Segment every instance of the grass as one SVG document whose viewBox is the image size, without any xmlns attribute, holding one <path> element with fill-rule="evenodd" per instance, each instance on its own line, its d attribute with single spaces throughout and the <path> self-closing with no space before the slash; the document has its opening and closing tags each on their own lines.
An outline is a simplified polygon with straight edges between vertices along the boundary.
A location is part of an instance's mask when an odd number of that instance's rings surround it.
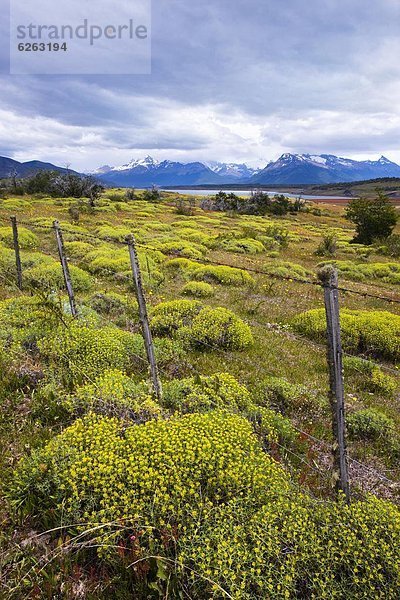
<svg viewBox="0 0 400 600">
<path fill-rule="evenodd" d="M 223 306 L 250 326 L 255 342 L 240 351 L 214 349 L 204 352 L 188 343 L 185 347 L 160 346 L 161 377 L 165 382 L 181 378 L 211 376 L 217 372 L 228 373 L 247 388 L 255 404 L 261 403 L 260 383 L 274 378 L 302 388 L 294 409 L 283 408 L 295 427 L 330 444 L 331 432 L 327 369 L 324 349 L 295 334 L 289 325 L 295 317 L 310 310 L 323 308 L 323 294 L 321 288 L 291 281 L 291 277 L 311 279 L 322 259 L 314 254 L 325 234 L 334 233 L 339 241 L 334 259 L 341 266 L 340 283 L 362 292 L 399 298 L 397 277 L 391 278 L 393 259 L 366 248 L 350 245 L 353 232 L 339 207 L 329 207 L 319 216 L 309 211 L 283 217 L 228 216 L 222 213 L 205 213 L 196 206 L 193 216 L 177 215 L 169 194 L 160 206 L 143 202 L 138 191 L 134 201 L 118 202 L 108 190 L 99 208 L 79 214 L 79 223 L 72 223 L 68 211 L 70 201 L 31 198 L 0 200 L 0 227 L 8 228 L 8 220 L 18 207 L 18 218 L 26 223 L 47 225 L 57 218 L 65 232 L 66 248 L 70 265 L 83 270 L 91 285 L 76 290 L 78 305 L 99 334 L 107 328 L 125 329 L 134 335 L 140 332 L 126 249 L 112 244 L 110 238 L 121 241 L 128 232 L 135 233 L 139 243 L 158 251 L 140 248 L 140 259 L 149 311 L 162 302 L 182 299 L 182 294 L 201 298 L 201 303 L 214 309 Z M 35 337 L 41 333 L 34 321 L 21 325 L 24 341 L 13 344 L 7 337 L 15 323 L 3 321 L 0 310 L 0 325 L 7 335 L 2 337 L 7 349 L 1 354 L 0 397 L 1 492 L 5 496 L 20 458 L 41 447 L 69 424 L 70 413 L 65 412 L 67 390 L 58 370 L 40 355 Z M 392 382 L 383 380 L 373 369 L 352 368 L 346 375 L 346 404 L 350 414 L 371 410 L 386 416 L 398 436 L 400 431 L 398 359 L 390 363 Z M 32 568 L 37 575 L 27 577 L 27 590 L 40 589 L 41 576 L 37 573 L 43 566 L 43 549 L 32 544 L 22 560 L 24 544 L 35 522 L 29 511 L 21 520 L 6 507 L 1 514 L 4 525 L 0 540 L 8 560 L 6 574 L 10 587 L 20 584 L 24 574 Z M 329 469 L 329 454 L 305 438 L 297 441 L 296 452 L 302 460 L 296 461 L 285 449 L 276 447 L 275 455 L 302 487 L 325 499 L 331 497 L 330 486 L 307 464 L 313 465 L 325 472 Z M 393 446 L 378 439 L 359 439 L 354 436 L 349 442 L 349 456 L 389 476 L 396 482 L 400 481 L 399 463 L 393 460 Z M 51 259 L 58 260 L 54 232 L 32 227 L 35 245 L 22 250 L 23 264 L 40 271 Z M 362 498 L 366 491 L 399 502 L 399 487 L 384 485 L 381 479 L 350 464 L 354 494 Z M 342 309 L 375 312 L 384 310 L 400 316 L 400 305 L 348 293 L 340 297 Z M 0 244 L 0 301 L 20 297 L 8 248 Z M 59 589 L 63 577 L 72 590 L 73 570 L 80 561 L 64 558 L 64 576 L 58 567 L 46 565 L 48 595 Z M 103 591 L 95 591 L 99 575 L 97 562 L 94 571 L 83 570 L 77 581 L 85 581 L 87 597 L 102 598 Z M 282 280 L 251 272 L 251 276 L 198 263 L 195 259 L 227 264 L 239 269 L 266 270 L 273 275 L 283 275 L 288 279 Z M 65 313 L 66 297 L 59 281 L 51 281 L 50 299 L 56 319 L 56 307 Z M 135 385 L 145 385 L 144 354 L 126 367 Z M 41 277 L 35 279 L 36 292 L 49 296 L 49 283 L 41 289 Z M 112 574 L 103 574 L 114 595 L 118 597 Z M 106 364 L 113 369 L 113 349 L 106 357 Z M 64 371 L 68 366 L 68 356 L 60 357 Z M 126 366 L 119 353 L 117 369 Z M 101 236 L 99 241 L 87 238 L 87 234 Z M 57 355 L 57 347 L 52 346 L 52 356 Z M 158 250 L 172 254 L 166 258 Z M 185 344 L 184 336 L 177 344 Z"/>
</svg>

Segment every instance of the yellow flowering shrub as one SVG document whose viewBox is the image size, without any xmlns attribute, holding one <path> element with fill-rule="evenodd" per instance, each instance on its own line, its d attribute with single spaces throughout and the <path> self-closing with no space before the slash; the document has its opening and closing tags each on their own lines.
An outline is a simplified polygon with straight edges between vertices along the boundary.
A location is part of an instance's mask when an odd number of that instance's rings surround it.
<svg viewBox="0 0 400 600">
<path fill-rule="evenodd" d="M 349 507 L 343 503 L 317 502 L 300 494 L 288 496 L 281 494 L 258 510 L 249 509 L 248 503 L 234 502 L 217 510 L 213 518 L 203 527 L 181 540 L 179 562 L 194 569 L 191 578 L 193 597 L 223 599 L 228 595 L 236 600 L 309 598 L 316 600 L 370 599 L 397 600 L 400 587 L 400 566 L 398 550 L 400 542 L 400 512 L 393 504 L 372 497 L 363 502 L 355 501 Z"/>
<path fill-rule="evenodd" d="M 195 269 L 189 271 L 188 276 L 192 279 L 225 285 L 238 286 L 246 285 L 254 283 L 254 279 L 246 271 L 234 267 L 224 266 L 203 265 Z"/>
<path fill-rule="evenodd" d="M 345 350 L 354 353 L 366 353 L 372 356 L 380 357 L 395 361 L 400 359 L 400 316 L 386 311 L 349 310 L 343 308 L 341 315 L 342 342 Z M 291 324 L 296 331 L 313 339 L 323 342 L 326 338 L 326 322 L 324 309 L 314 309 L 293 317 Z"/>
<path fill-rule="evenodd" d="M 35 347 L 37 340 L 46 335 L 60 324 L 60 313 L 68 323 L 69 317 L 63 314 L 62 306 L 50 298 L 43 298 L 36 296 L 26 296 L 22 295 L 15 298 L 11 298 L 0 302 L 0 339 L 8 344 L 17 345 L 22 344 L 26 347 Z"/>
<path fill-rule="evenodd" d="M 55 260 L 53 264 L 35 266 L 24 271 L 24 283 L 29 286 L 43 290 L 60 290 L 65 289 L 65 282 L 61 265 Z M 75 265 L 69 265 L 69 270 L 73 288 L 75 292 L 88 292 L 92 287 L 93 283 L 90 275 Z"/>
<path fill-rule="evenodd" d="M 205 307 L 194 318 L 189 332 L 191 344 L 196 347 L 206 351 L 209 348 L 221 348 L 229 350 L 242 350 L 253 344 L 253 338 L 250 327 L 230 310 L 222 307 L 217 308 Z"/>
<path fill-rule="evenodd" d="M 133 357 L 138 345 L 138 336 L 112 326 L 95 329 L 73 322 L 69 327 L 60 327 L 45 338 L 39 341 L 38 346 L 42 357 L 46 359 L 55 375 L 63 380 L 68 387 L 86 382 L 93 382 L 100 375 L 109 369 L 118 369 L 129 372 L 132 367 Z"/>
<path fill-rule="evenodd" d="M 22 462 L 16 472 L 10 496 L 17 505 L 33 507 L 42 522 L 48 523 L 48 519 L 55 523 L 93 523 L 126 522 L 133 528 L 148 528 L 148 537 L 157 538 L 159 528 L 174 528 L 177 537 L 193 525 L 211 517 L 216 507 L 234 498 L 250 498 L 259 503 L 271 495 L 285 493 L 289 487 L 286 475 L 281 467 L 263 451 L 248 422 L 238 416 L 216 411 L 206 414 L 191 414 L 166 420 L 152 420 L 140 425 L 125 426 L 117 419 L 92 414 L 80 419 Z"/>
<path fill-rule="evenodd" d="M 200 311 L 202 306 L 199 301 L 187 300 L 174 300 L 172 301 L 162 302 L 153 308 L 151 312 L 152 317 L 151 322 L 152 330 L 155 335 L 169 335 L 192 322 L 194 316 Z"/>
<path fill-rule="evenodd" d="M 171 335 L 175 334 L 189 346 L 206 351 L 212 349 L 243 350 L 254 342 L 250 327 L 231 311 L 221 307 L 217 308 L 203 307 L 199 301 L 193 300 L 175 300 L 161 303 L 153 309 L 151 324 L 153 332 L 157 335 Z"/>
<path fill-rule="evenodd" d="M 231 239 L 226 239 L 221 242 L 220 247 L 228 252 L 232 252 L 246 254 L 256 254 L 264 252 L 265 248 L 261 241 L 255 239 L 249 238 L 239 238 L 241 239 L 229 238 Z"/>
<path fill-rule="evenodd" d="M 189 412 L 205 412 L 217 408 L 227 408 L 239 412 L 249 411 L 252 406 L 251 396 L 246 387 L 238 382 L 233 376 L 227 373 L 217 373 L 210 376 L 199 376 L 195 378 L 177 379 L 165 383 L 163 387 L 164 394 L 163 399 L 163 405 L 170 410 L 177 411 L 184 413 Z"/>
<path fill-rule="evenodd" d="M 21 249 L 29 249 L 37 247 L 39 243 L 39 240 L 36 234 L 26 228 L 18 226 L 18 237 L 19 245 Z M 13 232 L 11 226 L 0 226 L 0 239 L 4 244 L 10 248 L 13 248 Z"/>
<path fill-rule="evenodd" d="M 147 392 L 122 371 L 114 369 L 106 371 L 92 383 L 78 387 L 73 396 L 72 401 L 77 411 L 83 413 L 93 412 L 132 420 L 138 423 L 160 416 L 162 411 L 160 406 L 151 397 L 149 390 Z"/>
<path fill-rule="evenodd" d="M 185 284 L 182 290 L 182 294 L 201 298 L 213 296 L 215 292 L 213 286 L 205 282 L 192 281 Z"/>
</svg>

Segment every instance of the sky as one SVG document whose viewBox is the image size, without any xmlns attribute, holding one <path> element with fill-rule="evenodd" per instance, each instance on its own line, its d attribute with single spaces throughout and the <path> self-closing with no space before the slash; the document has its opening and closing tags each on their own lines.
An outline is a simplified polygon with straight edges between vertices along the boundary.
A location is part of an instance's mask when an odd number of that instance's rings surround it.
<svg viewBox="0 0 400 600">
<path fill-rule="evenodd" d="M 118 165 L 149 154 L 160 160 L 245 162 L 252 166 L 261 166 L 285 153 L 328 153 L 359 159 L 376 159 L 383 155 L 400 163 L 400 1 L 394 0 L 230 0 L 153 0 L 151 32 L 152 54 L 151 75 L 9 75 L 8 18 L 2 19 L 0 25 L 0 155 L 22 160 L 40 159 L 85 172 L 105 164 Z M 91 13 L 110 0 L 91 0 Z M 7 17 L 9 0 L 0 0 L 2 15 Z M 132 0 L 121 0 L 114 6 L 127 8 Z"/>
</svg>

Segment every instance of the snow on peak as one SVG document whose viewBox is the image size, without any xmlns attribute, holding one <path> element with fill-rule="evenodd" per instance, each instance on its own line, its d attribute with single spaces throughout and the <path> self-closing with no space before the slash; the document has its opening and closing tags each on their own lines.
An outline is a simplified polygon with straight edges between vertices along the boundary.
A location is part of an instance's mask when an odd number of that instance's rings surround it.
<svg viewBox="0 0 400 600">
<path fill-rule="evenodd" d="M 138 167 L 142 167 L 150 169 L 155 167 L 160 163 L 149 155 L 142 159 L 132 159 L 129 163 L 119 166 L 113 168 L 112 171 L 118 171 L 129 170 Z"/>
</svg>

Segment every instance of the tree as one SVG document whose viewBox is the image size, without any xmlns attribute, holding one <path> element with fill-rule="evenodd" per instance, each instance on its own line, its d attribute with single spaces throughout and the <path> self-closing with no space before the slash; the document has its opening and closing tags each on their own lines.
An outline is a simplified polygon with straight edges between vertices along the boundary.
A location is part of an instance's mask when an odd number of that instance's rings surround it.
<svg viewBox="0 0 400 600">
<path fill-rule="evenodd" d="M 395 208 L 387 197 L 382 192 L 378 192 L 378 197 L 373 199 L 359 198 L 355 198 L 350 201 L 346 211 L 346 218 L 356 225 L 356 235 L 353 242 L 369 245 L 376 239 L 385 239 L 390 236 L 397 222 L 399 216 Z"/>
</svg>

